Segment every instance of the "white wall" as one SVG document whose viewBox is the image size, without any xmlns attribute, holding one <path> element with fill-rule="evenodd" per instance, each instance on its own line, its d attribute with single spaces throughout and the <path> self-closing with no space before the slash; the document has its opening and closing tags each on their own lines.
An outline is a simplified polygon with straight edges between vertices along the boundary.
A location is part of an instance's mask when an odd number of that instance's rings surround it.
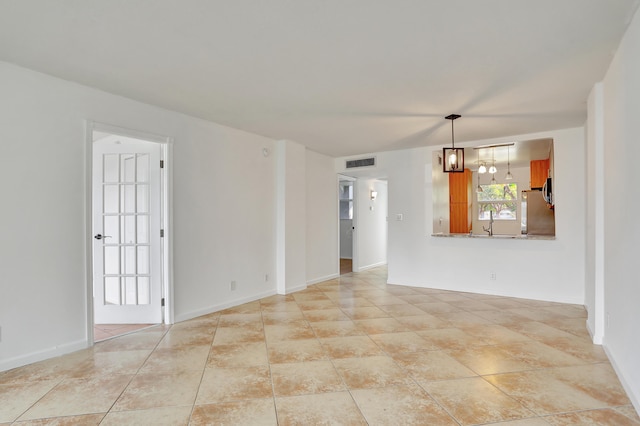
<svg viewBox="0 0 640 426">
<path fill-rule="evenodd" d="M 279 294 L 286 294 L 306 288 L 306 227 L 307 221 L 306 214 L 307 202 L 306 195 L 307 187 L 306 164 L 306 148 L 298 143 L 286 140 L 277 141 L 276 214 L 275 226 L 276 230 L 276 258 L 277 268 L 276 277 L 277 283 L 276 287 Z"/>
<path fill-rule="evenodd" d="M 179 116 L 184 122 L 184 129 L 175 136 L 174 157 L 174 258 L 175 318 L 179 321 L 217 310 L 221 307 L 234 305 L 238 302 L 274 292 L 274 283 L 265 281 L 265 274 L 273 275 L 275 271 L 274 238 L 275 161 L 273 156 L 263 157 L 262 148 L 273 149 L 273 141 L 258 136 L 228 128 L 209 122 Z M 237 291 L 231 292 L 229 287 L 232 280 L 237 282 Z"/>
<path fill-rule="evenodd" d="M 595 343 L 602 344 L 604 335 L 604 223 L 604 162 L 605 148 L 603 128 L 603 90 L 602 83 L 598 83 L 594 87 L 588 99 L 588 118 L 586 128 L 587 151 L 586 198 L 586 208 L 587 212 L 585 233 L 586 237 L 585 303 L 588 315 L 587 324 L 588 329 Z"/>
<path fill-rule="evenodd" d="M 334 158 L 307 150 L 306 155 L 306 279 L 308 284 L 312 284 L 339 276 L 338 234 L 332 231 L 338 226 L 338 213 L 336 175 L 334 169 Z"/>
<path fill-rule="evenodd" d="M 604 347 L 635 405 L 640 412 L 640 288 L 638 277 L 638 243 L 640 239 L 640 228 L 638 224 L 638 214 L 640 207 L 638 168 L 637 160 L 640 156 L 640 119 L 640 23 L 640 13 L 636 13 L 621 43 L 603 82 L 604 130 L 604 270 L 604 301 L 608 323 L 605 327 Z"/>
<path fill-rule="evenodd" d="M 355 183 L 356 187 L 354 195 L 357 199 L 355 203 L 355 215 L 357 215 L 355 222 L 356 230 L 356 257 L 357 263 L 354 267 L 354 271 L 360 271 L 387 263 L 387 219 L 388 187 L 387 182 L 373 179 L 358 178 Z M 372 190 L 377 192 L 377 197 L 375 201 L 371 200 L 370 194 Z"/>
<path fill-rule="evenodd" d="M 269 139 L 133 101 L 0 62 L 0 179 L 3 183 L 0 228 L 0 324 L 2 335 L 0 346 L 0 371 L 84 347 L 87 343 L 87 258 L 87 246 L 92 241 L 85 222 L 88 203 L 85 166 L 88 148 L 84 128 L 86 119 L 173 138 L 173 200 L 175 311 L 177 321 L 276 292 L 274 282 L 265 282 L 265 274 L 275 274 L 275 165 L 273 156 L 263 157 L 263 146 L 273 150 L 275 142 Z M 231 293 L 229 286 L 231 280 L 237 281 L 238 289 Z"/>
<path fill-rule="evenodd" d="M 452 238 L 432 237 L 429 225 L 433 223 L 432 196 L 432 184 L 426 176 L 431 170 L 432 152 L 439 147 L 429 147 L 376 154 L 384 161 L 389 181 L 389 240 L 388 247 L 389 283 L 438 288 L 582 304 L 584 300 L 585 241 L 584 234 L 585 219 L 584 203 L 585 181 L 584 158 L 584 129 L 577 128 L 473 142 L 467 145 L 476 145 L 511 142 L 515 139 L 527 140 L 548 137 L 554 139 L 555 159 L 556 239 L 549 241 Z M 496 271 L 497 280 L 490 280 L 491 271 Z M 396 220 L 396 214 L 403 214 L 403 221 Z"/>
</svg>

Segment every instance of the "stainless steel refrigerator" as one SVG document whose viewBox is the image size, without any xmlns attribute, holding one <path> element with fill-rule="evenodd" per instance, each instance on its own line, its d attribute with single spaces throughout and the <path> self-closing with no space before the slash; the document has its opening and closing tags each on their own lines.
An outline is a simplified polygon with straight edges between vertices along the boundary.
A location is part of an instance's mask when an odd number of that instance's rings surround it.
<svg viewBox="0 0 640 426">
<path fill-rule="evenodd" d="M 542 191 L 538 190 L 528 190 L 523 192 L 523 203 L 526 203 L 526 214 L 523 228 L 523 232 L 529 235 L 536 235 L 555 236 L 555 221 L 554 210 L 548 206 L 547 202 L 544 200 Z"/>
</svg>

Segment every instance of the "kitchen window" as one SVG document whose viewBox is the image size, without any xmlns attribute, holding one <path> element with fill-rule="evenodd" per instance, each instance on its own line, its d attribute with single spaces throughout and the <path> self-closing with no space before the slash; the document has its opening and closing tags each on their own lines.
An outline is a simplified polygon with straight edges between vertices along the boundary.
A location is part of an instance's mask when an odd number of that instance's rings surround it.
<svg viewBox="0 0 640 426">
<path fill-rule="evenodd" d="M 477 192 L 478 210 L 478 220 L 490 220 L 492 211 L 494 220 L 517 220 L 517 212 L 518 192 L 516 183 L 497 183 L 493 184 L 480 185 L 482 192 Z"/>
</svg>

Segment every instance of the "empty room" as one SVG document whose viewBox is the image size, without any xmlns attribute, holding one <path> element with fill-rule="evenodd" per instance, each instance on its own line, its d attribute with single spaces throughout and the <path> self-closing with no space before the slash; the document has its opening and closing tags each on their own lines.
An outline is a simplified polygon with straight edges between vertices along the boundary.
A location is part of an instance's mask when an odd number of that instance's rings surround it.
<svg viewBox="0 0 640 426">
<path fill-rule="evenodd" d="M 640 207 L 634 164 L 640 153 L 640 25 L 639 0 L 341 1 L 158 1 L 0 0 L 0 178 L 2 182 L 0 237 L 0 424 L 307 425 L 640 425 L 640 330 L 636 212 Z"/>
</svg>

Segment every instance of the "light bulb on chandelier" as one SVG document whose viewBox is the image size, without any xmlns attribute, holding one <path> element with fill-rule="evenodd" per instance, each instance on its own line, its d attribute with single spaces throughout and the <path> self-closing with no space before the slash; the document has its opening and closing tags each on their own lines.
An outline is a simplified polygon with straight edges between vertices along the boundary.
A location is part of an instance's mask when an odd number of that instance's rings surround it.
<svg viewBox="0 0 640 426">
<path fill-rule="evenodd" d="M 513 177 L 510 171 L 510 148 L 508 145 L 508 169 L 507 173 L 505 177 L 506 180 L 512 180 L 513 178 Z"/>
<path fill-rule="evenodd" d="M 494 149 L 492 149 L 492 164 L 490 168 L 489 169 L 489 173 L 494 174 L 497 172 L 497 168 L 495 166 L 495 162 Z"/>
</svg>

